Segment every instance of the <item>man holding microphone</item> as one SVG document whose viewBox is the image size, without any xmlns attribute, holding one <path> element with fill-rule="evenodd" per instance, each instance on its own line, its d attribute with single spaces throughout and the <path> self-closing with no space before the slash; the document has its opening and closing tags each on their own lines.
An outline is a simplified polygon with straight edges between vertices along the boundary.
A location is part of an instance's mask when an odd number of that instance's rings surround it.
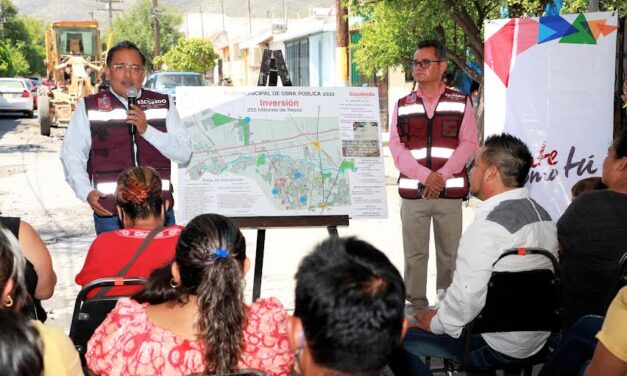
<svg viewBox="0 0 627 376">
<path fill-rule="evenodd" d="M 151 166 L 158 171 L 163 181 L 164 195 L 167 201 L 165 210 L 166 226 L 174 223 L 170 160 L 182 165 L 188 162 L 192 152 L 191 141 L 183 127 L 176 108 L 168 96 L 141 88 L 145 75 L 146 58 L 136 45 L 128 41 L 123 41 L 111 48 L 107 55 L 105 74 L 110 83 L 109 89 L 84 98 L 77 105 L 70 122 L 60 154 L 66 180 L 78 198 L 88 203 L 94 211 L 94 221 L 97 234 L 121 228 L 121 223 L 116 214 L 114 195 L 118 173 L 132 166 Z"/>
</svg>

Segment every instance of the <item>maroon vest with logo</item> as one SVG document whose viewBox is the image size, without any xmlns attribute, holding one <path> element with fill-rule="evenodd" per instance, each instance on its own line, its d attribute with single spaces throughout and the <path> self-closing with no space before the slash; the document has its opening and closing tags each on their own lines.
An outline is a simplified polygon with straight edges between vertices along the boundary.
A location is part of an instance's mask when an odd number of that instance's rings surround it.
<svg viewBox="0 0 627 376">
<path fill-rule="evenodd" d="M 127 110 L 123 103 L 109 91 L 103 91 L 85 98 L 87 114 L 90 122 L 91 138 L 91 147 L 87 164 L 87 172 L 95 188 L 108 195 L 99 202 L 108 210 L 115 213 L 115 200 L 112 194 L 115 189 L 118 175 L 127 168 L 133 167 L 133 140 L 129 131 L 129 126 L 126 122 Z M 170 160 L 164 156 L 153 146 L 137 133 L 134 138 L 137 149 L 137 166 L 150 166 L 159 172 L 163 185 L 163 197 L 169 201 L 169 207 L 173 207 L 172 187 L 170 180 L 171 169 Z M 166 118 L 169 107 L 169 99 L 166 95 L 142 89 L 141 96 L 137 98 L 137 103 L 145 113 L 148 124 L 162 132 L 166 132 Z"/>
<path fill-rule="evenodd" d="M 398 109 L 397 128 L 400 140 L 418 162 L 433 171 L 440 169 L 449 159 L 459 144 L 459 134 L 467 101 L 467 96 L 453 89 L 447 88 L 440 97 L 434 113 L 433 118 L 428 118 L 427 112 L 421 98 L 414 92 L 398 101 Z M 469 185 L 466 169 L 462 167 L 462 170 L 454 173 L 452 178 L 447 179 L 445 189 L 440 193 L 440 198 L 464 198 L 468 195 Z M 399 178 L 399 193 L 401 197 L 408 199 L 418 199 L 422 197 L 424 183 L 401 174 Z"/>
</svg>

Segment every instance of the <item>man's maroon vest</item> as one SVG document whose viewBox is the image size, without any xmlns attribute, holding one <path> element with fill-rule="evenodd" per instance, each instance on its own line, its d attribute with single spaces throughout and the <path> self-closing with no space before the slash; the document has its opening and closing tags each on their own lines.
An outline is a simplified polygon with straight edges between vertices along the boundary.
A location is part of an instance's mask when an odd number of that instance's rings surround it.
<svg viewBox="0 0 627 376">
<path fill-rule="evenodd" d="M 440 97 L 433 118 L 429 119 L 422 100 L 415 92 L 399 100 L 398 109 L 397 128 L 400 140 L 418 162 L 433 171 L 440 169 L 452 155 L 459 143 L 459 134 L 468 98 L 463 94 L 447 87 Z M 469 190 L 468 176 L 465 167 L 453 174 L 453 178 L 447 179 L 445 189 L 440 193 L 440 198 L 465 198 Z M 417 199 L 422 197 L 424 187 L 423 182 L 409 178 L 401 173 L 399 180 L 399 193 L 401 197 L 408 199 Z"/>
<path fill-rule="evenodd" d="M 91 147 L 87 164 L 87 172 L 95 188 L 108 195 L 99 202 L 108 210 L 115 214 L 115 200 L 112 194 L 115 190 L 118 175 L 127 168 L 133 167 L 133 141 L 126 122 L 127 110 L 123 103 L 109 91 L 103 91 L 85 98 L 87 114 L 90 122 L 91 138 Z M 163 155 L 140 135 L 136 133 L 137 158 L 138 166 L 150 166 L 159 172 L 163 183 L 163 197 L 169 201 L 169 207 L 173 207 L 172 187 L 170 180 L 171 169 L 170 160 Z M 136 102 L 143 110 L 149 125 L 161 131 L 166 132 L 166 118 L 169 107 L 169 96 L 143 89 Z"/>
</svg>

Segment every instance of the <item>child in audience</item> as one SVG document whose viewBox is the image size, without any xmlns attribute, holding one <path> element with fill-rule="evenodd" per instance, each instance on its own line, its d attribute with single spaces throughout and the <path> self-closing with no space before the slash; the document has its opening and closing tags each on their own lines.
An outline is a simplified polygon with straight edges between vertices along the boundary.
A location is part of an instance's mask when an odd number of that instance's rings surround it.
<svg viewBox="0 0 627 376">
<path fill-rule="evenodd" d="M 174 254 L 176 242 L 183 227 L 176 225 L 164 227 L 164 211 L 167 204 L 162 197 L 162 181 L 157 171 L 150 167 L 135 167 L 126 170 L 119 175 L 115 195 L 117 211 L 124 228 L 102 233 L 94 240 L 87 254 L 83 268 L 75 278 L 76 283 L 83 286 L 96 279 L 100 278 L 120 276 L 125 277 L 148 277 L 153 270 L 169 263 Z M 140 290 L 141 286 L 121 286 L 110 289 L 105 295 L 131 295 Z M 89 293 L 89 298 L 99 294 L 100 288 Z"/>
<path fill-rule="evenodd" d="M 571 189 L 572 200 L 574 200 L 580 195 L 585 192 L 604 189 L 607 189 L 607 186 L 603 182 L 601 177 L 590 177 L 588 178 L 582 179 L 573 185 Z"/>
<path fill-rule="evenodd" d="M 144 290 L 130 299 L 122 298 L 97 330 L 89 342 L 86 356 L 88 368 L 97 375 L 186 375 L 197 372 L 223 374 L 244 368 L 262 369 L 272 375 L 289 375 L 293 363 L 287 340 L 287 312 L 276 298 L 260 299 L 248 306 L 244 303 L 243 294 L 244 276 L 250 266 L 245 250 L 245 240 L 239 229 L 228 218 L 215 214 L 204 214 L 193 219 L 183 230 L 177 243 L 175 256 L 171 264 L 153 271 Z"/>
</svg>

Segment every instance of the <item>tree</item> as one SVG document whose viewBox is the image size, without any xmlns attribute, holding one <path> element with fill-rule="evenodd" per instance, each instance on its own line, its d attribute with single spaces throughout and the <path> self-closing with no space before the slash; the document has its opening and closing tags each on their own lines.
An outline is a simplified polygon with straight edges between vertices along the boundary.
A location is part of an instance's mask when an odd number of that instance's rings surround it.
<svg viewBox="0 0 627 376">
<path fill-rule="evenodd" d="M 153 34 L 151 10 L 152 6 L 150 0 L 137 0 L 130 9 L 120 16 L 116 16 L 109 31 L 113 33 L 115 42 L 126 40 L 134 42 L 144 53 L 150 60 L 154 59 L 154 39 Z M 174 9 L 166 5 L 161 5 L 162 11 L 159 12 L 158 18 L 160 25 L 161 51 L 165 53 L 182 38 L 182 33 L 178 30 L 183 21 L 183 17 L 181 13 Z"/>
<path fill-rule="evenodd" d="M 45 32 L 49 26 L 48 24 L 41 19 L 25 16 L 20 16 L 19 19 L 28 35 L 28 41 L 24 53 L 30 67 L 31 74 L 44 76 L 46 72 L 46 67 L 44 63 L 45 55 Z"/>
<path fill-rule="evenodd" d="M 599 9 L 602 11 L 617 11 L 619 15 L 624 16 L 627 12 L 627 2 L 623 0 L 604 0 L 599 2 Z M 589 0 L 572 0 L 567 2 L 564 2 L 564 6 L 561 13 L 573 13 L 584 12 L 588 10 Z"/>
<path fill-rule="evenodd" d="M 11 57 L 14 70 L 14 75 L 19 76 L 27 76 L 31 74 L 30 66 L 26 56 L 24 52 L 26 49 L 24 42 L 19 41 L 15 44 L 6 46 L 9 53 Z"/>
<path fill-rule="evenodd" d="M 10 77 L 15 75 L 15 69 L 13 65 L 13 60 L 7 47 L 3 41 L 0 41 L 0 76 L 6 77 Z"/>
<path fill-rule="evenodd" d="M 9 0 L 0 0 L 0 7 L 4 21 L 1 25 L 1 34 L 4 45 L 5 51 L 10 56 L 12 68 L 8 70 L 14 75 L 43 75 L 45 72 L 45 67 L 43 63 L 45 56 L 45 51 L 43 45 L 44 25 L 42 21 L 27 17 L 18 16 L 18 11 L 14 4 Z"/>
<path fill-rule="evenodd" d="M 488 19 L 501 18 L 501 12 L 506 6 L 510 17 L 535 16 L 541 15 L 546 6 L 551 0 L 386 0 L 379 1 L 365 0 L 348 0 L 351 13 L 364 17 L 364 21 L 360 26 L 361 40 L 355 47 L 355 59 L 358 67 L 362 72 L 370 73 L 398 66 L 409 67 L 418 39 L 438 39 L 445 43 L 449 58 L 455 65 L 474 80 L 482 84 L 483 80 L 482 74 L 469 67 L 468 62 L 473 61 L 479 66 L 483 67 L 483 22 Z M 480 136 L 483 137 L 483 85 L 480 85 L 480 100 L 476 114 Z M 623 4 L 618 0 L 609 0 L 618 4 Z M 576 2 L 583 2 L 588 0 L 572 0 Z"/>
<path fill-rule="evenodd" d="M 182 39 L 166 53 L 162 56 L 154 60 L 156 65 L 166 64 L 170 70 L 187 71 L 191 71 L 199 73 L 205 73 L 213 69 L 215 65 L 215 61 L 220 57 L 214 50 L 210 41 L 193 37 L 192 39 Z"/>
</svg>

